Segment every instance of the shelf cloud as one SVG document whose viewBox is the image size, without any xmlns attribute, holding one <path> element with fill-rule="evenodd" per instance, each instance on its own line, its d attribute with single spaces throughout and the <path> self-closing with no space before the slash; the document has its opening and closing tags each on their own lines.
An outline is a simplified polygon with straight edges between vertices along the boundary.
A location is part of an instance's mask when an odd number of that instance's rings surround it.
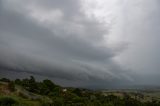
<svg viewBox="0 0 160 106">
<path fill-rule="evenodd" d="M 69 85 L 74 82 L 74 83 L 79 82 L 79 85 L 75 83 L 75 86 L 90 86 L 95 87 L 99 86 L 102 87 L 127 85 L 131 82 L 135 82 L 137 77 L 135 76 L 138 71 L 134 72 L 135 66 L 133 67 L 129 65 L 130 62 L 124 61 L 128 58 L 132 58 L 137 59 L 135 57 L 130 55 L 130 49 L 135 50 L 141 50 L 136 47 L 145 47 L 143 46 L 137 46 L 132 49 L 132 45 L 129 45 L 132 39 L 135 44 L 139 43 L 139 39 L 134 42 L 134 37 L 127 37 L 125 38 L 122 36 L 121 41 L 125 42 L 118 43 L 116 47 L 112 47 L 109 43 L 113 40 L 109 40 L 110 36 L 120 35 L 133 36 L 137 36 L 141 34 L 145 35 L 147 33 L 139 33 L 142 32 L 135 27 L 139 25 L 136 21 L 135 23 L 131 22 L 137 18 L 134 12 L 133 12 L 131 7 L 135 7 L 144 3 L 135 2 L 139 4 L 135 4 L 131 2 L 126 3 L 132 6 L 127 7 L 124 1 L 118 2 L 120 6 L 116 8 L 124 9 L 126 13 L 123 12 L 118 18 L 123 20 L 117 22 L 117 24 L 110 22 L 105 22 L 99 20 L 104 17 L 97 18 L 96 14 L 89 15 L 86 11 L 90 11 L 84 8 L 84 0 L 29 0 L 25 1 L 19 0 L 0 0 L 0 70 L 2 74 L 8 73 L 8 71 L 19 73 L 25 72 L 26 73 L 54 78 L 61 81 L 60 84 Z M 153 33 L 156 32 L 150 28 L 150 32 L 158 37 L 158 33 Z M 152 25 L 154 17 L 152 16 L 150 21 L 147 25 Z M 131 18 L 128 14 L 134 14 L 136 18 Z M 159 24 L 155 22 L 155 23 L 158 26 L 154 29 L 158 32 Z M 140 53 L 135 53 L 135 56 L 140 56 Z M 143 15 L 144 17 L 148 17 L 147 15 Z M 134 27 L 137 31 L 133 31 Z M 144 24 L 139 26 L 144 27 Z M 140 42 L 143 42 L 143 37 Z M 126 69 L 125 65 L 129 66 Z M 132 64 L 136 63 L 134 60 Z M 145 73 L 144 70 L 140 72 Z M 137 5 L 135 6 L 131 5 L 132 4 Z M 129 8 L 128 11 L 125 8 Z M 119 60 L 116 60 L 117 56 Z M 65 80 L 67 82 L 64 84 Z M 143 18 L 141 15 L 141 19 Z"/>
</svg>

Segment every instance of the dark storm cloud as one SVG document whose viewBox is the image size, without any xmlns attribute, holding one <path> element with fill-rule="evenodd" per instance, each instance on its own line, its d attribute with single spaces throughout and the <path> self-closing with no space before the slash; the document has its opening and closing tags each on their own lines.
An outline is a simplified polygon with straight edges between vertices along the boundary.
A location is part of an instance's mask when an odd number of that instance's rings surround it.
<svg viewBox="0 0 160 106">
<path fill-rule="evenodd" d="M 114 51 L 107 46 L 104 41 L 103 35 L 108 34 L 109 28 L 103 27 L 105 26 L 94 19 L 90 19 L 85 16 L 81 9 L 80 1 L 74 0 L 69 0 L 65 1 L 61 0 L 38 0 L 32 1 L 30 0 L 23 2 L 20 0 L 15 0 L 11 1 L 7 0 L 1 0 L 0 7 L 0 70 L 7 70 L 19 72 L 25 72 L 30 73 L 62 79 L 72 81 L 86 81 L 89 85 L 89 81 L 93 85 L 100 83 L 104 84 L 105 83 L 111 83 L 117 81 L 131 80 L 126 71 L 116 63 L 113 59 L 117 51 Z M 50 12 L 46 14 L 49 11 L 53 11 L 53 19 L 48 19 Z M 47 19 L 41 16 L 47 15 Z M 58 21 L 54 22 L 54 17 Z M 44 18 L 42 21 L 38 19 Z M 32 15 L 35 13 L 36 11 L 36 15 Z M 59 16 L 54 14 L 60 14 Z M 43 11 L 42 13 L 41 8 Z"/>
</svg>

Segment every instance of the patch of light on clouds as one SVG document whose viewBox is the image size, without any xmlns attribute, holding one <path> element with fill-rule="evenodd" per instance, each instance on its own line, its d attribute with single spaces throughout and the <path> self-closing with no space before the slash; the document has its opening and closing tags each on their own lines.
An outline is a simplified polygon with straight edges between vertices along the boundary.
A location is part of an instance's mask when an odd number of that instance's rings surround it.
<svg viewBox="0 0 160 106">
<path fill-rule="evenodd" d="M 110 22 L 108 21 L 112 20 L 112 11 L 114 10 L 108 9 L 109 8 L 113 5 L 112 1 L 113 2 L 112 0 L 111 3 L 106 3 L 109 1 L 105 1 L 93 0 L 95 1 L 91 0 L 89 0 L 85 1 L 87 0 L 83 0 L 81 1 L 85 3 L 84 4 L 83 6 L 86 14 L 89 18 L 93 18 L 93 17 L 97 19 L 98 21 L 102 22 L 106 21 Z M 111 17 L 106 17 L 109 15 Z"/>
<path fill-rule="evenodd" d="M 82 0 L 83 4 L 83 8 L 85 11 L 86 15 L 90 18 L 96 18 L 99 22 L 104 23 L 106 23 L 106 25 L 110 25 L 115 24 L 117 20 L 119 17 L 121 10 L 121 4 L 122 0 L 100 0 L 102 1 L 98 0 L 89 0 L 85 1 L 87 0 Z"/>
<path fill-rule="evenodd" d="M 35 6 L 31 6 L 27 8 L 30 10 L 30 15 L 34 18 L 43 23 L 52 23 L 56 24 L 60 23 L 63 17 L 63 12 L 61 10 L 57 9 L 56 9 L 49 11 L 42 8 L 37 9 L 38 7 L 35 8 Z"/>
<path fill-rule="evenodd" d="M 44 22 L 51 22 L 56 23 L 60 22 L 60 20 L 63 15 L 61 11 L 59 10 L 53 10 L 55 11 L 50 11 L 52 12 L 47 13 L 43 11 L 33 11 L 33 13 L 31 13 L 31 17 L 32 16 L 37 19 L 39 19 L 39 21 Z"/>
<path fill-rule="evenodd" d="M 110 28 L 108 33 L 104 35 L 103 36 L 105 42 L 104 43 L 110 47 L 110 48 L 114 50 L 117 50 L 122 47 L 127 48 L 126 47 L 122 46 L 124 45 L 128 44 L 127 43 L 126 39 L 122 33 L 123 31 L 123 27 L 124 19 L 123 21 L 124 16 L 123 15 L 123 11 L 124 7 L 123 7 L 125 4 L 125 0 L 92 0 L 81 0 L 83 3 L 83 10 L 84 10 L 86 15 L 91 19 L 93 18 L 97 20 L 98 22 L 103 23 L 106 28 Z"/>
</svg>

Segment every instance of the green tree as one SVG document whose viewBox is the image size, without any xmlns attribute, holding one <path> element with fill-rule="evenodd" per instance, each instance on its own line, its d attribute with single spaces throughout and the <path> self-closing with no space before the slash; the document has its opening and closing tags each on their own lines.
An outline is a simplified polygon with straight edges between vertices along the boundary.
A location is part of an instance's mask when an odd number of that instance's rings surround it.
<svg viewBox="0 0 160 106">
<path fill-rule="evenodd" d="M 81 90 L 78 88 L 77 88 L 73 90 L 73 94 L 74 92 L 77 96 L 81 96 Z"/>
<path fill-rule="evenodd" d="M 10 80 L 6 78 L 1 78 L 0 81 L 5 82 L 10 82 Z"/>
<path fill-rule="evenodd" d="M 16 79 L 15 82 L 15 84 L 20 85 L 22 84 L 22 81 L 20 79 Z"/>
<path fill-rule="evenodd" d="M 54 83 L 50 80 L 46 79 L 47 80 L 43 80 L 43 84 L 46 85 L 47 88 L 51 91 L 56 87 Z"/>
<path fill-rule="evenodd" d="M 29 84 L 28 88 L 29 86 L 29 91 L 34 92 L 36 93 L 38 89 L 36 81 L 34 77 L 32 76 L 31 75 L 29 80 Z"/>
</svg>

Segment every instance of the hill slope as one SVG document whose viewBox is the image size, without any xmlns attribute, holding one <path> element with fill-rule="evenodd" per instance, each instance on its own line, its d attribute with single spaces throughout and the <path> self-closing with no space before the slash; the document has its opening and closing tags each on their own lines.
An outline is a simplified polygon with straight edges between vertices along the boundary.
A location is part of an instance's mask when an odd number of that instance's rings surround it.
<svg viewBox="0 0 160 106">
<path fill-rule="evenodd" d="M 4 78 L 0 80 L 0 105 L 5 106 L 56 106 L 160 106 L 160 104 L 159 100 L 160 96 L 159 96 L 155 99 L 153 95 L 151 96 L 149 95 L 146 96 L 144 92 L 130 91 L 124 90 L 126 91 L 110 91 L 112 90 L 106 91 L 94 91 L 86 89 L 78 88 L 66 88 L 59 86 L 55 84 L 51 81 L 47 79 L 42 81 L 43 82 L 36 82 L 34 78 L 31 75 L 30 79 L 22 79 L 24 80 L 16 79 L 15 81 L 11 81 L 8 79 Z M 146 97 L 150 98 L 148 100 L 144 97 Z"/>
</svg>

